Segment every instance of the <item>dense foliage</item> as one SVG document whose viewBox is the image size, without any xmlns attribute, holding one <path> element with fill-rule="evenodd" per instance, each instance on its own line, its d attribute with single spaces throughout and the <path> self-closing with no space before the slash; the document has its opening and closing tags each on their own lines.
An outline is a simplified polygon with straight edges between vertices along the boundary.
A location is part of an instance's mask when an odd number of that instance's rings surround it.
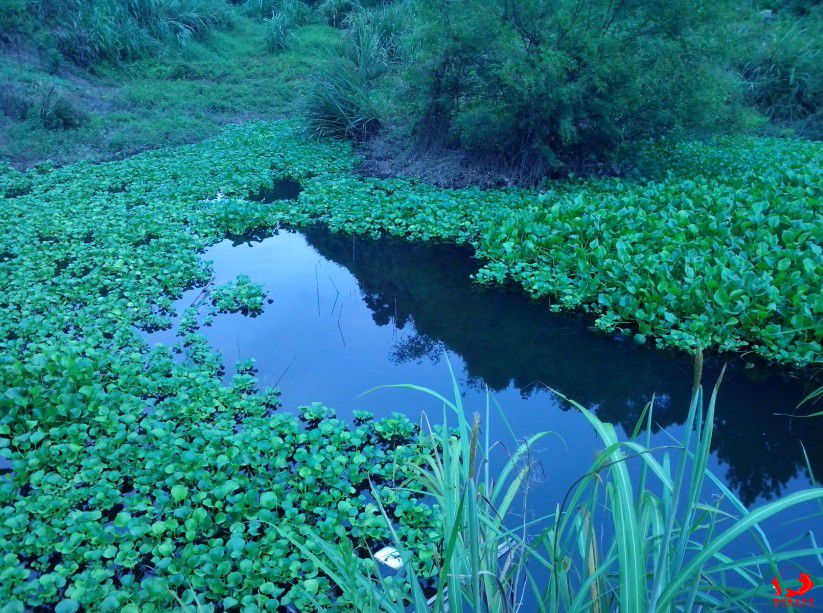
<svg viewBox="0 0 823 613">
<path fill-rule="evenodd" d="M 823 62 L 823 7 L 816 2 L 767 2 L 759 19 L 753 20 L 742 30 L 748 47 L 741 60 L 740 71 L 746 81 L 750 99 L 765 115 L 778 125 L 794 125 L 800 133 L 819 140 L 823 135 L 823 73 L 820 67 Z"/>
<path fill-rule="evenodd" d="M 730 2 L 703 4 L 649 0 L 634 3 L 519 0 L 470 0 L 466 2 L 410 0 L 375 9 L 354 11 L 345 21 L 341 57 L 320 71 L 304 102 L 306 116 L 320 134 L 360 138 L 371 136 L 382 126 L 395 135 L 398 148 L 417 157 L 435 156 L 443 150 L 468 153 L 474 164 L 496 164 L 504 175 L 521 183 L 538 183 L 546 174 L 625 168 L 634 162 L 623 155 L 621 144 L 668 133 L 682 136 L 742 132 L 759 128 L 766 118 L 810 136 L 819 135 L 821 91 L 820 35 L 823 18 L 820 8 L 794 9 L 786 5 L 765 13 L 753 5 Z"/>
<path fill-rule="evenodd" d="M 489 165 L 510 181 L 534 185 L 551 173 L 619 171 L 634 165 L 619 146 L 666 133 L 691 136 L 752 130 L 770 120 L 777 129 L 819 138 L 823 72 L 820 68 L 823 10 L 806 2 L 737 3 L 726 0 L 711 5 L 653 0 L 631 3 L 602 1 L 470 0 L 465 2 L 346 0 L 142 0 L 138 2 L 53 2 L 49 0 L 13 0 L 0 6 L 0 44 L 22 45 L 28 55 L 36 49 L 41 69 L 58 73 L 65 58 L 94 72 L 149 57 L 169 57 L 193 40 L 210 45 L 217 31 L 238 27 L 235 42 L 253 43 L 273 56 L 295 51 L 284 61 L 287 74 L 318 57 L 328 58 L 311 76 L 299 106 L 318 134 L 368 140 L 382 130 L 391 136 L 399 166 L 404 155 L 426 159 L 445 150 L 469 155 L 472 164 Z M 333 26 L 323 52 L 302 44 L 296 33 L 308 23 Z M 30 94 L 0 83 L 0 112 L 14 117 Z M 48 124 L 63 129 L 78 127 L 80 115 L 69 113 L 66 120 L 51 113 Z M 198 69 L 185 66 L 174 78 L 198 79 Z M 230 58 L 233 46 L 218 45 L 214 51 Z M 209 111 L 229 105 L 230 101 L 210 102 Z M 63 95 L 62 105 L 80 101 Z M 248 30 L 253 21 L 263 35 Z M 251 105 L 262 106 L 263 93 Z M 273 100 L 271 115 L 281 109 Z"/>
<path fill-rule="evenodd" d="M 601 156 L 622 141 L 660 134 L 675 129 L 719 129 L 737 120 L 734 112 L 735 84 L 723 57 L 730 24 L 730 3 L 717 2 L 710 5 L 652 0 L 631 3 L 522 0 L 512 2 L 478 0 L 456 3 L 422 0 L 418 2 L 417 41 L 410 60 L 409 85 L 420 102 L 415 114 L 430 138 L 444 134 L 456 144 L 481 153 L 488 153 L 545 173 L 566 160 Z"/>
<path fill-rule="evenodd" d="M 265 292 L 260 284 L 255 283 L 246 275 L 239 275 L 236 279 L 224 285 L 214 288 L 211 292 L 212 302 L 218 312 L 241 312 L 245 314 L 257 314 L 263 311 L 264 306 Z"/>
<path fill-rule="evenodd" d="M 331 539 L 346 538 L 371 549 L 390 541 L 379 509 L 367 493 L 374 482 L 403 536 L 421 552 L 421 570 L 435 552 L 432 543 L 433 510 L 392 487 L 408 479 L 422 454 L 415 426 L 402 416 L 375 422 L 363 413 L 352 426 L 336 420 L 330 410 L 318 405 L 303 408 L 299 416 L 277 412 L 277 393 L 257 388 L 252 365 L 243 363 L 228 387 L 221 382 L 221 360 L 195 330 L 204 313 L 195 305 L 184 313 L 177 348 L 147 348 L 137 330 L 169 326 L 172 300 L 187 286 L 206 284 L 211 272 L 198 261 L 198 250 L 222 237 L 270 222 L 274 207 L 215 197 L 219 190 L 245 194 L 272 180 L 280 163 L 301 179 L 311 172 L 342 172 L 352 162 L 335 147 L 307 148 L 286 129 L 259 127 L 241 128 L 205 145 L 144 155 L 121 162 L 56 169 L 43 165 L 24 175 L 2 168 L 0 210 L 0 503 L 0 601 L 16 610 L 46 606 L 69 612 L 81 607 L 105 610 L 165 610 L 179 601 L 269 611 L 289 603 L 301 608 L 329 605 L 328 583 L 310 560 L 290 544 L 307 525 Z M 240 278 L 211 292 L 217 310 L 259 306 L 263 295 L 251 281 Z"/>
<path fill-rule="evenodd" d="M 42 49 L 58 51 L 66 57 L 83 66 L 90 66 L 99 61 L 129 61 L 157 52 L 164 43 L 205 38 L 212 30 L 230 27 L 234 17 L 230 7 L 224 0 L 184 0 L 96 1 L 12 0 L 0 7 L 0 22 L 3 38 L 32 37 Z"/>
</svg>

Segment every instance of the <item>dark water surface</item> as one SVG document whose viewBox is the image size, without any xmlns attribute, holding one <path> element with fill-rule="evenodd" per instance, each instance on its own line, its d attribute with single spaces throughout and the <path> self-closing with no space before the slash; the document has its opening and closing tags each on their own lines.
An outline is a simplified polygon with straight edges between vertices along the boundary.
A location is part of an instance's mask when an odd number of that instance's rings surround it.
<svg viewBox="0 0 823 613">
<path fill-rule="evenodd" d="M 264 284 L 272 301 L 256 319 L 237 314 L 220 315 L 202 332 L 223 355 L 229 377 L 237 360 L 255 357 L 262 386 L 279 385 L 285 410 L 319 400 L 346 418 L 356 409 L 367 409 L 382 417 L 398 410 L 417 420 L 422 409 L 438 420 L 441 408 L 429 398 L 406 390 L 381 390 L 361 397 L 363 392 L 377 386 L 395 383 L 413 383 L 451 394 L 446 355 L 455 370 L 468 411 L 485 413 L 485 393 L 488 386 L 519 439 L 547 429 L 559 434 L 540 442 L 539 459 L 543 468 L 534 485 L 532 498 L 551 510 L 562 498 L 570 484 L 587 470 L 601 445 L 581 415 L 546 389 L 553 387 L 630 433 L 649 399 L 655 394 L 653 445 L 672 444 L 669 434 L 680 439 L 692 382 L 692 360 L 687 355 L 636 345 L 630 337 L 600 335 L 585 317 L 554 313 L 515 290 L 481 287 L 469 279 L 478 266 L 467 250 L 453 246 L 416 244 L 392 240 L 370 241 L 313 229 L 300 233 L 282 230 L 263 241 L 234 244 L 227 240 L 209 249 L 203 258 L 213 261 L 216 284 L 222 284 L 243 273 Z M 738 359 L 730 361 L 719 395 L 711 467 L 746 504 L 763 503 L 809 484 L 801 440 L 817 473 L 823 475 L 823 420 L 803 420 L 774 415 L 793 412 L 810 385 L 791 373 L 751 366 Z M 717 356 L 706 358 L 704 388 L 712 387 L 726 358 Z M 501 419 L 492 419 L 492 440 L 503 440 L 511 448 L 513 442 Z M 150 335 L 151 341 L 174 343 L 173 330 Z M 193 289 L 178 304 L 188 306 L 201 291 Z"/>
</svg>

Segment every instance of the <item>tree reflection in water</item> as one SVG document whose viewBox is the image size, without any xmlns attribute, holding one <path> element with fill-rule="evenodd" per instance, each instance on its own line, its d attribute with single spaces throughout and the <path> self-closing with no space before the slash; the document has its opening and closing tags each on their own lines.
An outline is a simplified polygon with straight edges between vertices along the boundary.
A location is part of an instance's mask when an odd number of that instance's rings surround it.
<svg viewBox="0 0 823 613">
<path fill-rule="evenodd" d="M 514 385 L 525 398 L 550 386 L 596 410 L 598 417 L 632 431 L 645 405 L 655 393 L 655 430 L 684 423 L 692 379 L 692 362 L 688 355 L 636 345 L 628 337 L 608 337 L 592 332 L 590 319 L 582 315 L 553 314 L 544 303 L 533 302 L 515 289 L 483 288 L 469 279 L 478 267 L 467 249 L 449 245 L 423 245 L 388 239 L 373 241 L 358 239 L 354 250 L 351 237 L 314 228 L 303 232 L 311 245 L 325 257 L 349 269 L 357 279 L 376 324 L 394 325 L 402 332 L 393 350 L 394 361 L 438 361 L 446 348 L 462 357 L 469 382 L 498 392 Z M 790 419 L 774 413 L 791 413 L 813 384 L 801 375 L 746 363 L 737 357 L 709 355 L 704 366 L 704 384 L 714 383 L 725 360 L 730 362 L 720 392 L 713 445 L 717 458 L 728 467 L 725 479 L 747 505 L 759 497 L 778 497 L 789 480 L 805 471 L 804 444 L 813 468 L 823 474 L 823 419 Z"/>
</svg>

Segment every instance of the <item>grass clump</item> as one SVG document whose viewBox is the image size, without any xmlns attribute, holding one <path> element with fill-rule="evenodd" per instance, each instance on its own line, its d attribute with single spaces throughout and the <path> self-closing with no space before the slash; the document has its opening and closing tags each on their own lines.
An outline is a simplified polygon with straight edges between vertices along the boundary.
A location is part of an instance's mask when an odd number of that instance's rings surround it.
<svg viewBox="0 0 823 613">
<path fill-rule="evenodd" d="M 282 12 L 273 14 L 269 19 L 265 20 L 265 44 L 267 49 L 272 52 L 279 52 L 285 50 L 289 45 L 293 37 L 292 30 L 292 23 L 287 13 Z"/>
<path fill-rule="evenodd" d="M 322 0 L 317 6 L 317 10 L 325 20 L 327 24 L 334 27 L 338 27 L 342 26 L 347 16 L 354 11 L 358 10 L 362 6 L 358 0 Z"/>
<path fill-rule="evenodd" d="M 68 2 L 54 2 L 46 0 L 28 0 L 27 5 L 28 30 L 38 34 L 41 42 L 52 41 L 65 57 L 82 66 L 90 66 L 101 61 L 113 62 L 130 61 L 157 53 L 165 43 L 183 44 L 190 40 L 203 40 L 213 31 L 231 27 L 234 20 L 233 10 L 224 0 L 148 0 L 137 2 L 82 2 L 75 0 Z"/>
<path fill-rule="evenodd" d="M 818 139 L 823 135 L 823 119 L 820 114 L 823 103 L 823 72 L 819 68 L 823 60 L 823 7 L 815 6 L 798 14 L 786 6 L 777 11 L 776 15 L 771 12 L 754 20 L 747 30 L 751 40 L 756 41 L 747 62 L 741 66 L 741 72 L 748 85 L 748 93 L 754 105 L 770 118 L 775 124 L 795 126 L 801 134 Z"/>
<path fill-rule="evenodd" d="M 301 103 L 302 112 L 316 137 L 350 138 L 356 140 L 363 140 L 375 134 L 381 126 L 378 107 L 368 87 L 368 83 L 356 66 L 347 61 L 334 61 L 312 80 Z"/>
<path fill-rule="evenodd" d="M 66 96 L 52 84 L 42 83 L 37 86 L 35 97 L 35 104 L 39 118 L 45 128 L 49 130 L 72 129 L 81 125 L 86 119 L 85 114 L 74 105 Z"/>
<path fill-rule="evenodd" d="M 412 385 L 389 386 L 423 392 L 444 403 L 443 421 L 436 426 L 429 425 L 428 437 L 430 444 L 425 461 L 415 468 L 416 480 L 400 487 L 418 495 L 425 494 L 442 512 L 439 523 L 435 551 L 409 549 L 399 538 L 390 514 L 381 506 L 385 493 L 375 492 L 386 525 L 392 533 L 404 568 L 399 577 L 384 579 L 376 565 L 358 568 L 349 562 L 345 554 L 351 547 L 350 543 L 328 541 L 312 533 L 309 542 L 299 545 L 304 553 L 319 552 L 313 558 L 348 599 L 358 602 L 363 611 L 405 611 L 410 604 L 415 611 L 503 611 L 517 608 L 515 596 L 525 576 L 524 543 L 510 525 L 510 508 L 520 500 L 532 468 L 527 461 L 532 446 L 549 433 L 538 433 L 516 448 L 504 466 L 490 471 L 489 433 L 482 438 L 479 415 L 468 421 L 453 378 L 455 396 L 451 400 L 431 390 Z M 450 417 L 456 418 L 457 428 L 449 428 Z M 486 404 L 486 420 L 488 424 L 490 404 Z"/>
<path fill-rule="evenodd" d="M 280 6 L 280 10 L 275 12 L 284 12 L 292 22 L 297 25 L 306 25 L 311 23 L 316 20 L 313 6 L 309 3 L 299 0 L 284 0 Z"/>
<path fill-rule="evenodd" d="M 339 50 L 339 55 L 322 64 L 313 77 L 300 102 L 303 115 L 316 136 L 323 137 L 349 138 L 362 141 L 376 134 L 381 129 L 384 102 L 381 98 L 377 84 L 395 59 L 398 41 L 389 20 L 380 21 L 374 18 L 377 13 L 362 11 L 350 12 L 345 19 L 346 26 Z"/>
</svg>

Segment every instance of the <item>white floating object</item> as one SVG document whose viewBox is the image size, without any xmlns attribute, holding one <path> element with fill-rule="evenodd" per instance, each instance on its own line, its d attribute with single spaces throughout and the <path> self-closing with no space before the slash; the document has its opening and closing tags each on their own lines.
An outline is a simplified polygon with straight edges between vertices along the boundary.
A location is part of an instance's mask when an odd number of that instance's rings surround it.
<svg viewBox="0 0 823 613">
<path fill-rule="evenodd" d="M 381 563 L 395 570 L 401 569 L 404 565 L 403 561 L 397 549 L 389 546 L 381 549 L 374 554 L 374 558 L 378 560 Z"/>
</svg>

